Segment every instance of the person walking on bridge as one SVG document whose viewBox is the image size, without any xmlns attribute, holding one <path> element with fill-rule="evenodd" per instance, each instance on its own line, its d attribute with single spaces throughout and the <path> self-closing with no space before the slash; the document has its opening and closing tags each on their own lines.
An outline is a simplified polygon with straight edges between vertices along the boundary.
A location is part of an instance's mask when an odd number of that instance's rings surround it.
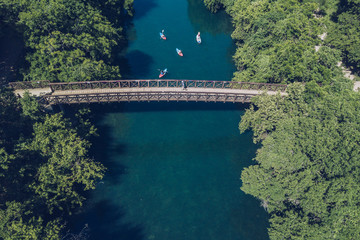
<svg viewBox="0 0 360 240">
<path fill-rule="evenodd" d="M 185 91 L 186 87 L 184 80 L 181 80 L 182 88 L 183 91 L 184 89 Z"/>
</svg>

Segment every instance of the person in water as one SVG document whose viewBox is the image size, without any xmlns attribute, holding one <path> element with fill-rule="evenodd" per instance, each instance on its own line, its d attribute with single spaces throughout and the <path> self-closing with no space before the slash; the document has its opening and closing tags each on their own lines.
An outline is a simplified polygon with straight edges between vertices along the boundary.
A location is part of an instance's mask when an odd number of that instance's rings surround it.
<svg viewBox="0 0 360 240">
<path fill-rule="evenodd" d="M 198 32 L 198 34 L 196 36 L 196 40 L 200 45 L 201 41 L 200 32 Z"/>
</svg>

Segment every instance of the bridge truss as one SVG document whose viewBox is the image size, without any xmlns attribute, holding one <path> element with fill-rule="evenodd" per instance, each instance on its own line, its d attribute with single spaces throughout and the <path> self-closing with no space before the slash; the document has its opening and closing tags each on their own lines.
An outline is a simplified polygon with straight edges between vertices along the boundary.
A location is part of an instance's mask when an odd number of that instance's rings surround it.
<svg viewBox="0 0 360 240">
<path fill-rule="evenodd" d="M 16 90 L 33 89 L 41 89 L 48 88 L 49 92 L 41 96 L 41 102 L 47 104 L 67 104 L 80 103 L 138 101 L 174 101 L 229 102 L 240 102 L 242 103 L 249 102 L 252 97 L 265 91 L 274 93 L 279 92 L 285 92 L 287 85 L 260 83 L 223 81 L 191 80 L 164 80 L 150 79 L 148 80 L 120 80 L 79 82 L 59 83 L 51 83 L 47 81 L 29 82 L 18 82 L 10 83 L 11 87 Z"/>
</svg>

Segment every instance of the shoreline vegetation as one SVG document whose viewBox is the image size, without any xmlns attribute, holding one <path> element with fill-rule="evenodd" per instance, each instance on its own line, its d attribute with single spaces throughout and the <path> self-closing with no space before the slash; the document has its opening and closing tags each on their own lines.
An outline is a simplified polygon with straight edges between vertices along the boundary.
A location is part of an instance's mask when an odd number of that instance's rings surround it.
<svg viewBox="0 0 360 240">
<path fill-rule="evenodd" d="M 270 216 L 269 235 L 271 239 L 360 239 L 360 147 L 360 94 L 351 90 L 353 82 L 343 76 L 342 69 L 336 64 L 341 61 L 355 74 L 359 75 L 360 63 L 360 22 L 359 18 L 360 4 L 359 0 L 276 0 L 204 0 L 204 4 L 213 12 L 224 8 L 232 18 L 235 29 L 232 35 L 237 45 L 234 61 L 238 71 L 234 75 L 233 81 L 281 83 L 291 84 L 286 97 L 264 95 L 254 98 L 252 106 L 246 111 L 239 126 L 241 132 L 252 130 L 254 134 L 254 142 L 262 144 L 255 158 L 256 164 L 243 170 L 241 178 L 243 182 L 242 191 L 257 197 Z M 19 101 L 12 92 L 0 88 L 0 239 L 63 239 L 68 236 L 65 221 L 73 209 L 82 205 L 85 191 L 92 189 L 104 175 L 105 167 L 89 157 L 90 137 L 97 133 L 90 121 L 88 111 L 82 108 L 71 121 L 60 114 L 47 115 L 32 96 L 27 95 Z M 44 79 L 55 82 L 66 81 L 82 81 L 116 79 L 121 77 L 119 67 L 113 65 L 113 51 L 119 41 L 124 40 L 124 18 L 133 15 L 132 0 L 70 1 L 3 0 L 0 5 L 0 30 L 10 27 L 23 34 L 27 65 L 20 72 L 26 81 Z M 319 39 L 323 33 L 327 33 L 326 39 Z"/>
<path fill-rule="evenodd" d="M 88 152 L 91 146 L 90 138 L 96 135 L 96 130 L 90 121 L 90 112 L 86 109 L 81 109 L 69 119 L 64 117 L 62 113 L 48 114 L 29 93 L 19 100 L 9 89 L 1 87 L 0 92 L 0 239 L 8 240 L 25 239 L 47 239 L 51 240 L 82 239 L 86 233 L 86 227 L 78 234 L 70 233 L 66 225 L 66 220 L 76 208 L 81 207 L 87 191 L 93 189 L 104 175 L 105 167 L 90 156 Z M 11 0 L 3 0 L 0 4 L 0 27 L 2 37 L 7 29 L 13 29 L 24 38 L 25 59 L 27 63 L 21 70 L 17 69 L 17 76 L 23 76 L 24 81 L 44 79 L 52 81 L 82 81 L 120 78 L 119 67 L 113 65 L 113 50 L 119 42 L 125 42 L 123 30 L 127 17 L 133 15 L 132 0 L 81 1 L 77 0 L 64 1 L 54 0 L 45 1 L 29 0 L 25 1 Z"/>
<path fill-rule="evenodd" d="M 4 0 L 0 7 L 0 30 L 9 27 L 23 35 L 25 47 L 25 57 L 26 63 L 21 70 L 23 81 L 36 81 L 45 79 L 51 82 L 89 81 L 118 79 L 121 77 L 119 67 L 113 64 L 114 58 L 113 50 L 120 44 L 126 45 L 124 26 L 126 22 L 126 18 L 133 15 L 132 0 L 80 1 L 22 1 Z"/>
<path fill-rule="evenodd" d="M 234 75 L 233 81 L 281 83 L 290 84 L 286 97 L 264 95 L 252 98 L 252 104 L 243 117 L 239 125 L 240 133 L 250 130 L 254 133 L 253 141 L 260 144 L 255 158 L 256 164 L 243 170 L 241 176 L 243 184 L 241 188 L 244 192 L 258 198 L 270 217 L 270 226 L 268 230 L 270 239 L 345 239 L 350 240 L 360 239 L 360 143 L 360 93 L 352 91 L 354 82 L 345 76 L 338 63 L 343 62 L 355 75 L 359 75 L 360 53 L 359 49 L 360 37 L 360 2 L 356 0 L 311 1 L 283 0 L 272 1 L 268 0 L 204 0 L 205 5 L 214 13 L 223 7 L 231 15 L 235 29 L 232 35 L 237 45 L 234 60 L 238 71 Z"/>
</svg>

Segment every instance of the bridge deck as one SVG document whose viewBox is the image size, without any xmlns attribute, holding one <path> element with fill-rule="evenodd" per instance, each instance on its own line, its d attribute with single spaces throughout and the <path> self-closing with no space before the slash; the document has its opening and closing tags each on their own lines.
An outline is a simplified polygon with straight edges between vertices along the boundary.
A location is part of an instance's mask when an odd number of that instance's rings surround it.
<svg viewBox="0 0 360 240">
<path fill-rule="evenodd" d="M 285 92 L 287 85 L 262 83 L 237 82 L 225 81 L 189 80 L 164 80 L 150 79 L 148 80 L 120 80 L 62 83 L 51 83 L 47 81 L 27 82 L 18 82 L 10 83 L 16 94 L 23 95 L 25 91 L 29 91 L 33 95 L 41 97 L 41 101 L 45 104 L 62 104 L 99 102 L 142 101 L 194 101 L 217 102 L 249 102 L 251 98 L 264 92 L 270 95 L 279 93 L 283 96 L 288 93 Z M 360 89 L 360 82 L 355 82 L 354 86 L 354 90 Z M 187 88 L 185 89 L 181 88 L 184 83 Z"/>
<path fill-rule="evenodd" d="M 39 96 L 47 94 L 51 94 L 52 92 L 50 88 L 51 87 L 46 87 L 48 88 L 42 88 L 26 89 L 17 89 L 14 91 L 15 95 L 20 95 L 20 97 L 23 97 L 23 94 L 26 92 L 24 91 L 28 91 L 31 95 L 35 96 Z"/>
<path fill-rule="evenodd" d="M 257 90 L 235 89 L 225 89 L 203 88 L 188 88 L 184 89 L 177 87 L 178 88 L 170 87 L 161 87 L 157 88 L 112 88 L 96 89 L 70 90 L 56 91 L 52 93 L 53 96 L 60 95 L 70 95 L 87 94 L 110 93 L 132 93 L 143 92 L 141 93 L 147 92 L 151 93 L 152 92 L 182 92 L 187 91 L 185 92 L 200 93 L 212 93 L 235 94 L 258 95 L 265 91 Z M 268 94 L 272 95 L 278 92 L 272 91 L 267 91 Z M 284 95 L 287 93 L 281 92 L 280 95 Z"/>
</svg>

